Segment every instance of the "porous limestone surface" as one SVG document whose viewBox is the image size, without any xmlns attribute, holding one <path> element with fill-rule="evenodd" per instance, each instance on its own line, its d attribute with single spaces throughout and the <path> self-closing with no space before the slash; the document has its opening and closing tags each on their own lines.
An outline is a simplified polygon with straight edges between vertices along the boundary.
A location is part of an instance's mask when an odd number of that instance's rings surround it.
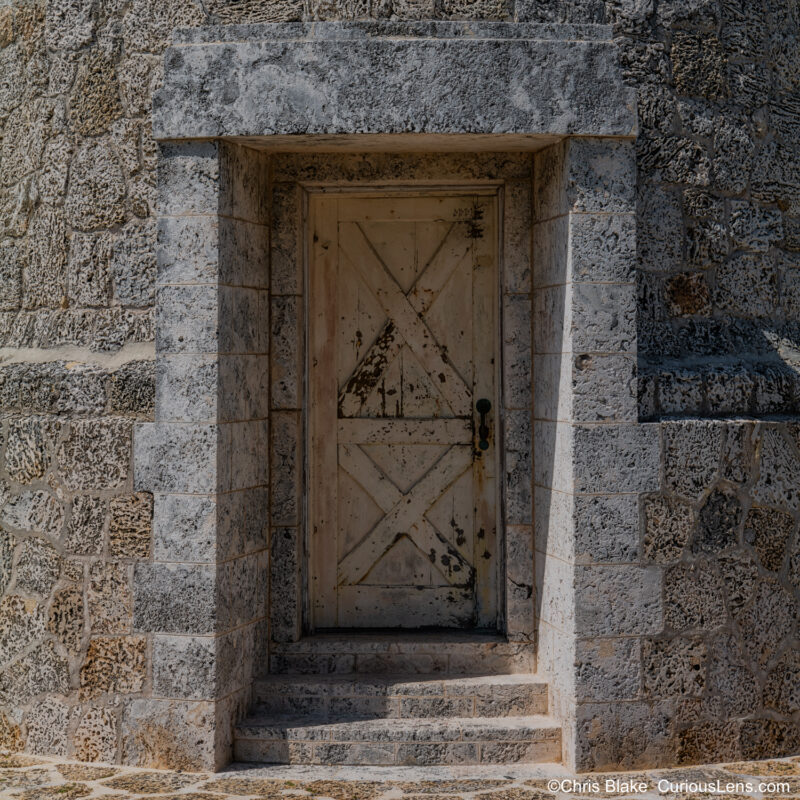
<svg viewBox="0 0 800 800">
<path fill-rule="evenodd" d="M 165 52 L 165 82 L 154 98 L 153 132 L 157 139 L 239 136 L 421 133 L 428 134 L 518 134 L 628 136 L 636 132 L 632 91 L 623 84 L 614 46 L 610 42 L 552 38 L 558 28 L 545 28 L 544 38 L 537 38 L 537 26 L 502 24 L 476 26 L 455 24 L 385 27 L 320 23 L 310 27 L 290 26 L 242 28 L 238 42 L 218 29 L 205 32 L 187 44 L 175 44 Z M 568 26 L 562 34 L 576 38 L 582 31 Z"/>
<path fill-rule="evenodd" d="M 578 797 L 629 797 L 635 799 L 711 797 L 717 786 L 730 786 L 728 793 L 720 796 L 743 798 L 779 797 L 790 800 L 800 795 L 800 759 L 745 762 L 646 772 L 574 774 L 554 764 L 465 767 L 263 767 L 247 764 L 233 764 L 221 773 L 154 771 L 100 764 L 89 765 L 49 758 L 0 754 L 0 797 L 21 800 L 42 800 L 112 798 L 139 800 L 152 797 L 186 800 L 289 800 L 305 798 L 324 800 L 565 800 Z"/>
</svg>

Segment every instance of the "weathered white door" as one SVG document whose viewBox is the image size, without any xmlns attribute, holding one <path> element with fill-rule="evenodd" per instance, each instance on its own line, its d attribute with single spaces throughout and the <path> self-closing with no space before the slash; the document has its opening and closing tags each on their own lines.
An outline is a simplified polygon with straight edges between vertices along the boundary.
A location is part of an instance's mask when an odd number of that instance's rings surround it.
<svg viewBox="0 0 800 800">
<path fill-rule="evenodd" d="M 309 442 L 310 584 L 313 627 L 495 627 L 497 618 L 497 567 L 495 439 L 497 212 L 494 194 L 408 193 L 390 195 L 312 194 L 309 209 Z"/>
</svg>

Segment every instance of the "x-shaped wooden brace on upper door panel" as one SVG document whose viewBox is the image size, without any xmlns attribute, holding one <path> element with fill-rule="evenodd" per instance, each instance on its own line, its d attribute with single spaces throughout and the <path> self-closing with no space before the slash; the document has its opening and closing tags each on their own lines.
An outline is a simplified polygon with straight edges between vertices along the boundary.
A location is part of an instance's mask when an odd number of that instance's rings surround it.
<svg viewBox="0 0 800 800">
<path fill-rule="evenodd" d="M 371 244 L 359 224 L 342 222 L 339 246 L 388 317 L 383 329 L 341 391 L 339 398 L 339 417 L 356 417 L 370 393 L 405 342 L 431 378 L 431 382 L 457 418 L 471 415 L 471 392 L 464 380 L 455 369 L 423 318 L 455 269 L 470 250 L 471 242 L 466 237 L 455 243 L 455 250 L 449 250 L 446 245 L 460 225 L 453 223 L 438 249 L 409 292 L 405 294 Z"/>
</svg>

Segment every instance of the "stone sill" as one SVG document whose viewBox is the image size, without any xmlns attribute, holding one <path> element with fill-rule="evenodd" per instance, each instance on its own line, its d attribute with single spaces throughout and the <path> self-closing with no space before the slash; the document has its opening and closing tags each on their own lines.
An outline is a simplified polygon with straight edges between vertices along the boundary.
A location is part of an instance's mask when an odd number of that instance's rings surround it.
<svg viewBox="0 0 800 800">
<path fill-rule="evenodd" d="M 174 31 L 172 41 L 174 45 L 191 45 L 251 41 L 342 41 L 377 38 L 402 39 L 465 39 L 551 41 L 610 41 L 612 37 L 612 26 L 595 24 L 549 24 L 498 22 L 436 21 L 404 22 L 374 21 L 292 23 L 269 23 L 180 28 Z"/>
</svg>

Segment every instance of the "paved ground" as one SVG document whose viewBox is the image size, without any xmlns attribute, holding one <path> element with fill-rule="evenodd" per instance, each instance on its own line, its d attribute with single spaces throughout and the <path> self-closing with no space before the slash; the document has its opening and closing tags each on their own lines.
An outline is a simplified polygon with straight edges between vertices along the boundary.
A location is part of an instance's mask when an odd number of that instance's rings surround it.
<svg viewBox="0 0 800 800">
<path fill-rule="evenodd" d="M 0 754 L 0 798 L 19 800 L 75 800 L 79 798 L 112 798 L 132 800 L 286 800 L 297 798 L 329 798 L 333 800 L 565 800 L 569 798 L 626 798 L 661 798 L 665 800 L 717 797 L 738 800 L 750 797 L 800 800 L 800 758 L 609 775 L 569 776 L 555 766 L 432 768 L 341 768 L 261 767 L 237 764 L 218 774 L 186 773 L 70 763 L 54 759 Z M 618 782 L 606 787 L 605 780 Z"/>
</svg>

